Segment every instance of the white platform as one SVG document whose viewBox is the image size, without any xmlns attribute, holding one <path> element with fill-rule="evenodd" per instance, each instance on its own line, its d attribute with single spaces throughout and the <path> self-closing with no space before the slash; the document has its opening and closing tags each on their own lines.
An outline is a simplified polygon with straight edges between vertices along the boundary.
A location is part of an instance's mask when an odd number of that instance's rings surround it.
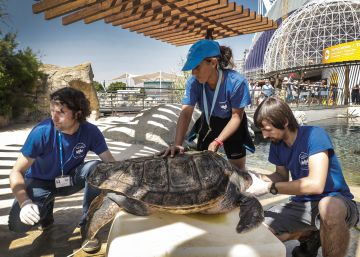
<svg viewBox="0 0 360 257">
<path fill-rule="evenodd" d="M 203 215 L 199 214 L 183 215 L 177 215 L 164 213 L 160 213 L 144 217 L 136 216 L 122 212 L 118 213 L 112 224 L 109 235 L 106 253 L 107 257 L 171 257 L 226 257 L 238 257 L 242 256 L 247 257 L 286 257 L 286 246 L 280 241 L 263 225 L 247 233 L 238 234 L 235 229 L 238 219 L 238 210 L 226 214 L 222 215 Z"/>
</svg>

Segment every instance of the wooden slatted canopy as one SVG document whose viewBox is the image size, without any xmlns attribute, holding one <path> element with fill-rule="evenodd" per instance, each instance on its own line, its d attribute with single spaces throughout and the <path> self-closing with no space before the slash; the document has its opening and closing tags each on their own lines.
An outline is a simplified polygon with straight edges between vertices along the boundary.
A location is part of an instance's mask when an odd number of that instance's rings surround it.
<svg viewBox="0 0 360 257">
<path fill-rule="evenodd" d="M 152 38 L 178 46 L 191 44 L 200 39 L 207 38 L 217 39 L 258 32 L 271 29 L 276 29 L 277 25 L 274 21 L 260 15 L 255 12 L 227 0 L 140 0 L 42 0 L 32 5 L 34 14 L 44 12 L 46 21 L 63 15 L 62 21 L 63 25 L 67 25 L 82 20 L 87 24 L 97 21 L 102 20 L 113 25 L 148 36 Z"/>
</svg>

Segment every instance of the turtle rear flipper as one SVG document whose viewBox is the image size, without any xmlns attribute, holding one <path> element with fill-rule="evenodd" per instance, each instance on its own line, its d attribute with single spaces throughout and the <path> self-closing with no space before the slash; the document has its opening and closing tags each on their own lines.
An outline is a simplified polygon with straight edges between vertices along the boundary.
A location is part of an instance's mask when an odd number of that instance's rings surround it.
<svg viewBox="0 0 360 257">
<path fill-rule="evenodd" d="M 262 223 L 264 219 L 264 215 L 262 206 L 260 202 L 255 197 L 251 196 L 242 196 L 239 201 L 240 211 L 239 215 L 240 219 L 239 223 L 237 225 L 236 229 L 238 233 L 241 233 L 246 232 L 257 227 Z"/>
<path fill-rule="evenodd" d="M 108 193 L 107 195 L 111 200 L 115 202 L 120 206 L 127 212 L 135 215 L 142 216 L 146 216 L 150 215 L 150 211 L 147 205 L 142 202 L 138 200 L 127 197 L 121 194 L 113 193 Z"/>
<path fill-rule="evenodd" d="M 99 230 L 108 223 L 113 220 L 115 216 L 122 208 L 115 202 L 108 197 L 101 194 L 94 199 L 91 204 L 87 216 L 87 220 L 85 226 L 84 231 L 81 231 L 82 236 L 85 236 L 86 239 L 93 239 Z"/>
</svg>

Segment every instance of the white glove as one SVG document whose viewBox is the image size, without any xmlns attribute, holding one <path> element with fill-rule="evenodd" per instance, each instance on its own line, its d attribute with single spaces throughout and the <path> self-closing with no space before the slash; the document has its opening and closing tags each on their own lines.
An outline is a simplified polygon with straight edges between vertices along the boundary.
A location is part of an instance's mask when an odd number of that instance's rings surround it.
<svg viewBox="0 0 360 257">
<path fill-rule="evenodd" d="M 22 205 L 20 213 L 20 221 L 28 225 L 33 225 L 40 221 L 40 215 L 39 210 L 37 205 L 35 204 L 30 200 L 26 200 Z"/>
<path fill-rule="evenodd" d="M 267 182 L 261 179 L 260 176 L 260 175 L 250 172 L 249 173 L 252 179 L 252 183 L 250 187 L 245 191 L 256 196 L 260 196 L 265 194 L 269 192 L 269 187 L 271 182 Z"/>
</svg>

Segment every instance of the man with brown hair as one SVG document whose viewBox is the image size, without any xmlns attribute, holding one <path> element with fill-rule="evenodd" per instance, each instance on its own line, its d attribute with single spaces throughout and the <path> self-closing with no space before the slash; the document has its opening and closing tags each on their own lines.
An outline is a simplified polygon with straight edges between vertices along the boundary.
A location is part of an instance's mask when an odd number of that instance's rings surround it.
<svg viewBox="0 0 360 257">
<path fill-rule="evenodd" d="M 258 175 L 252 174 L 253 185 L 246 191 L 258 196 L 269 192 L 275 195 L 279 193 L 293 195 L 287 203 L 276 205 L 265 211 L 265 223 L 274 234 L 282 241 L 298 239 L 301 245 L 293 250 L 293 256 L 316 256 L 321 241 L 323 256 L 332 257 L 345 257 L 349 241 L 349 229 L 357 224 L 359 217 L 358 210 L 348 186 L 345 181 L 339 161 L 336 155 L 330 138 L 323 128 L 312 126 L 299 126 L 289 106 L 283 101 L 274 97 L 269 97 L 260 104 L 254 114 L 254 124 L 261 129 L 264 138 L 271 141 L 269 156 L 268 160 L 276 166 L 276 171 L 269 175 Z M 292 178 L 290 182 L 290 173 Z"/>
<path fill-rule="evenodd" d="M 94 125 L 86 121 L 86 117 L 90 115 L 89 102 L 81 91 L 71 88 L 63 88 L 51 94 L 50 101 L 51 118 L 46 119 L 35 126 L 29 134 L 18 158 L 10 174 L 10 186 L 15 197 L 9 216 L 9 230 L 16 232 L 25 232 L 40 225 L 44 230 L 54 223 L 53 212 L 55 196 L 65 196 L 73 194 L 84 188 L 83 214 L 79 224 L 82 228 L 86 221 L 86 214 L 93 199 L 99 194 L 100 190 L 93 187 L 86 182 L 88 177 L 100 161 L 98 160 L 83 162 L 89 150 L 95 152 L 103 162 L 110 162 L 115 161 L 107 146 L 101 131 Z M 97 251 L 101 246 L 97 238 L 83 243 L 83 250 L 88 252 Z"/>
</svg>

